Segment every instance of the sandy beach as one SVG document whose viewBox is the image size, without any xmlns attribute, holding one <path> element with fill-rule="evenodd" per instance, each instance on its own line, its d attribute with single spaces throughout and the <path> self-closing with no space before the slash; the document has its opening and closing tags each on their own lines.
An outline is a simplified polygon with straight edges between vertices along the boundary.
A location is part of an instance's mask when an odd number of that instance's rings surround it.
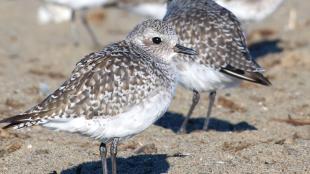
<svg viewBox="0 0 310 174">
<path fill-rule="evenodd" d="M 266 75 L 272 83 L 271 88 L 244 82 L 237 88 L 219 91 L 212 115 L 209 132 L 201 131 L 208 104 L 208 94 L 202 94 L 201 99 L 189 123 L 187 135 L 176 134 L 190 105 L 192 93 L 180 87 L 168 112 L 150 128 L 120 145 L 117 162 L 119 173 L 142 174 L 150 173 L 189 174 L 204 174 L 208 173 L 221 174 L 277 173 L 300 174 L 310 173 L 310 31 L 310 1 L 300 0 L 287 0 L 273 15 L 263 21 L 249 24 L 247 28 L 249 46 L 252 54 L 266 70 Z M 36 0 L 1 0 L 0 6 L 0 119 L 25 111 L 43 99 L 50 92 L 54 91 L 69 75 L 78 61 L 85 55 L 96 50 L 92 45 L 83 27 L 79 23 L 80 43 L 78 47 L 73 46 L 69 23 L 38 25 L 36 12 L 40 2 Z M 0 130 L 0 174 L 45 174 L 49 173 L 74 174 L 101 174 L 101 167 L 97 141 L 74 134 L 50 131 L 40 126 L 18 130 Z M 144 18 L 116 9 L 96 9 L 89 14 L 90 22 L 103 45 L 123 39 L 130 30 Z M 296 13 L 296 20 L 291 18 Z"/>
</svg>

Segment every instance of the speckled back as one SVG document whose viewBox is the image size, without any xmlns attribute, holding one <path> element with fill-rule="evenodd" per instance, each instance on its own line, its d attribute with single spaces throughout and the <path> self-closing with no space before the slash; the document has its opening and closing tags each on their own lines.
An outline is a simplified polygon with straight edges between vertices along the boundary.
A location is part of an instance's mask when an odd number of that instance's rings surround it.
<svg viewBox="0 0 310 174">
<path fill-rule="evenodd" d="M 263 69 L 254 61 L 252 59 L 247 46 L 245 38 L 238 20 L 231 12 L 215 3 L 213 0 L 173 0 L 169 4 L 167 13 L 163 20 L 175 25 L 176 31 L 184 45 L 192 48 L 197 51 L 199 56 L 195 60 L 195 61 L 217 69 L 229 65 L 235 68 L 246 71 L 262 71 Z M 185 61 L 192 61 L 188 55 L 182 55 L 182 59 Z"/>
<path fill-rule="evenodd" d="M 113 44 L 100 51 L 87 55 L 78 63 L 71 76 L 62 86 L 49 96 L 42 102 L 25 113 L 33 113 L 32 119 L 35 120 L 43 116 L 47 118 L 60 117 L 83 117 L 90 118 L 98 116 L 103 116 L 107 117 L 116 115 L 125 111 L 133 105 L 138 104 L 147 97 L 157 94 L 161 90 L 172 90 L 172 85 L 174 85 L 175 78 L 169 69 L 168 65 L 157 61 L 158 59 L 137 47 L 125 41 Z"/>
</svg>

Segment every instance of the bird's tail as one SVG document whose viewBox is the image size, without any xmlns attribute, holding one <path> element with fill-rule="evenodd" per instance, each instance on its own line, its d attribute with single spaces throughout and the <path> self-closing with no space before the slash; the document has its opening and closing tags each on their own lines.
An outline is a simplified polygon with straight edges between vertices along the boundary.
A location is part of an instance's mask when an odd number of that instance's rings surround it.
<svg viewBox="0 0 310 174">
<path fill-rule="evenodd" d="M 226 67 L 221 69 L 220 71 L 227 74 L 235 77 L 241 79 L 252 82 L 263 85 L 268 86 L 272 85 L 271 84 L 271 82 L 263 75 L 259 72 L 249 72 L 238 69 L 236 69 L 230 66 L 228 66 Z"/>
<path fill-rule="evenodd" d="M 0 120 L 0 124 L 4 123 L 8 124 L 5 126 L 1 128 L 6 129 L 16 126 L 17 129 L 21 129 L 20 128 L 32 126 L 37 124 L 42 120 L 40 119 L 33 119 L 36 117 L 38 118 L 38 114 L 41 114 L 39 113 L 35 113 L 37 114 L 31 113 L 25 113 L 21 114 L 6 118 L 2 120 Z"/>
</svg>

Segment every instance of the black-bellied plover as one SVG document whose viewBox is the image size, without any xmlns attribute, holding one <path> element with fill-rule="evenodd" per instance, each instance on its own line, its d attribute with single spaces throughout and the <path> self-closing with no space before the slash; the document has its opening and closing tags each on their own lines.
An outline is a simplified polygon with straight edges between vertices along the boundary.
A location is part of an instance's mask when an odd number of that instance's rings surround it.
<svg viewBox="0 0 310 174">
<path fill-rule="evenodd" d="M 45 24 L 51 22 L 59 23 L 65 21 L 70 21 L 71 23 L 71 29 L 73 34 L 74 40 L 74 44 L 77 45 L 79 44 L 77 30 L 76 26 L 77 20 L 77 11 L 81 12 L 80 18 L 83 25 L 87 31 L 94 45 L 95 46 L 99 48 L 100 44 L 94 32 L 91 28 L 88 22 L 86 15 L 87 10 L 91 9 L 91 8 L 104 6 L 109 4 L 112 3 L 112 0 L 45 0 L 38 10 L 38 20 L 40 24 Z"/>
<path fill-rule="evenodd" d="M 125 40 L 109 45 L 100 51 L 85 56 L 76 66 L 68 80 L 63 83 L 59 88 L 39 104 L 24 113 L 0 121 L 0 123 L 9 123 L 4 128 L 14 127 L 19 128 L 27 127 L 35 125 L 40 125 L 47 128 L 81 134 L 92 137 L 101 141 L 100 150 L 103 168 L 103 173 L 107 174 L 106 152 L 107 154 L 106 144 L 111 142 L 112 173 L 116 173 L 116 161 L 117 145 L 119 141 L 130 137 L 143 131 L 152 124 L 165 113 L 173 97 L 177 81 L 176 78 L 176 69 L 171 62 L 173 56 L 178 53 L 189 54 L 196 54 L 194 50 L 182 46 L 178 44 L 178 38 L 174 30 L 174 28 L 159 20 L 150 19 L 141 23 L 129 34 Z"/>
<path fill-rule="evenodd" d="M 199 92 L 209 92 L 209 105 L 203 129 L 207 131 L 209 119 L 217 90 L 233 86 L 241 79 L 264 85 L 272 85 L 261 73 L 263 70 L 252 58 L 247 47 L 245 39 L 240 24 L 235 15 L 212 0 L 197 0 L 193 1 L 183 0 L 170 0 L 168 3 L 168 10 L 164 20 L 175 26 L 176 31 L 184 45 L 195 48 L 198 54 L 197 56 L 187 56 L 179 55 L 176 61 L 178 71 L 180 75 L 180 84 L 193 91 L 193 99 L 191 107 L 180 129 L 180 133 L 185 132 L 187 122 L 199 100 Z"/>
</svg>

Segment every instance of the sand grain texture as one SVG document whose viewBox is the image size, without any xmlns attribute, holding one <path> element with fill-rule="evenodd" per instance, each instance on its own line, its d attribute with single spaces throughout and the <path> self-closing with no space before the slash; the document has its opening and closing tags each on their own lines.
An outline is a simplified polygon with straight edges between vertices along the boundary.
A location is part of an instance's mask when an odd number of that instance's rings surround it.
<svg viewBox="0 0 310 174">
<path fill-rule="evenodd" d="M 219 91 L 219 101 L 214 108 L 211 123 L 211 130 L 207 132 L 200 131 L 206 111 L 208 102 L 207 94 L 202 95 L 201 100 L 189 124 L 189 134 L 177 136 L 176 132 L 182 121 L 191 101 L 191 92 L 179 88 L 168 113 L 153 126 L 126 142 L 120 148 L 118 162 L 119 173 L 167 173 L 171 174 L 236 173 L 294 173 L 303 174 L 310 173 L 310 126 L 306 124 L 301 125 L 302 120 L 309 122 L 310 116 L 310 36 L 309 13 L 310 1 L 298 0 L 287 0 L 281 8 L 273 16 L 261 23 L 251 25 L 249 31 L 257 32 L 250 41 L 260 64 L 266 67 L 266 74 L 271 80 L 274 86 L 268 87 L 259 86 L 248 83 L 243 83 L 240 88 Z M 0 118 L 19 113 L 29 108 L 43 98 L 40 91 L 42 84 L 46 84 L 51 92 L 62 83 L 72 70 L 76 62 L 85 55 L 93 50 L 90 41 L 82 27 L 79 24 L 80 39 L 84 42 L 78 47 L 73 46 L 68 23 L 40 26 L 36 23 L 36 12 L 39 2 L 35 0 L 24 1 L 20 0 L 11 1 L 3 0 L 0 3 L 0 114 Z M 40 127 L 6 132 L 0 129 L 0 174 L 37 174 L 50 173 L 54 171 L 65 174 L 75 174 L 77 170 L 82 174 L 93 173 L 100 174 L 100 167 L 98 147 L 99 143 L 84 137 L 60 132 L 53 132 Z M 141 18 L 119 10 L 108 10 L 101 14 L 105 17 L 97 18 L 92 24 L 102 43 L 106 44 L 124 38 L 126 34 Z M 290 9 L 295 9 L 298 16 L 295 30 L 287 30 L 288 17 Z M 289 116 L 293 119 L 298 120 L 298 125 L 290 124 Z"/>
</svg>

